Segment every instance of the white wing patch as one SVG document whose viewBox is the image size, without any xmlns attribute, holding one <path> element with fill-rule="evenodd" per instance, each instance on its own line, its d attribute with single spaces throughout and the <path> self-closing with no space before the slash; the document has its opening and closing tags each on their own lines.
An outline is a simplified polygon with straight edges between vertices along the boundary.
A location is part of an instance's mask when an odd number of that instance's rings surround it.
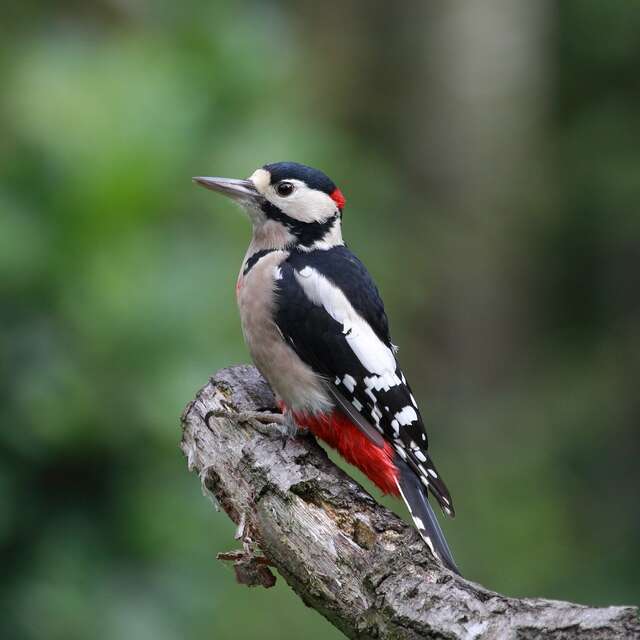
<svg viewBox="0 0 640 640">
<path fill-rule="evenodd" d="M 390 387 L 399 385 L 401 382 L 400 378 L 396 375 L 395 370 L 391 372 L 385 372 L 381 375 L 375 375 L 367 377 L 364 380 L 367 388 L 371 390 L 372 389 L 379 391 L 383 390 L 388 391 Z"/>
<path fill-rule="evenodd" d="M 345 387 L 352 393 L 354 392 L 356 384 L 356 380 L 350 375 L 346 374 L 343 379 L 342 381 Z"/>
<path fill-rule="evenodd" d="M 302 269 L 303 270 L 297 271 L 295 273 L 296 277 L 300 283 L 300 281 L 298 276 L 300 276 L 304 278 L 310 278 L 314 270 L 311 267 L 307 266 Z"/>
<path fill-rule="evenodd" d="M 296 279 L 309 299 L 315 304 L 323 307 L 331 317 L 342 325 L 345 338 L 351 349 L 361 363 L 372 375 L 364 379 L 369 389 L 387 389 L 401 383 L 395 372 L 397 366 L 392 350 L 381 341 L 370 326 L 355 310 L 342 291 L 316 270 L 306 265 L 302 270 L 294 272 Z"/>
<path fill-rule="evenodd" d="M 417 414 L 415 410 L 412 406 L 406 405 L 408 406 L 403 407 L 401 411 L 397 412 L 394 417 L 398 420 L 399 424 L 405 426 L 409 425 L 418 420 Z"/>
</svg>

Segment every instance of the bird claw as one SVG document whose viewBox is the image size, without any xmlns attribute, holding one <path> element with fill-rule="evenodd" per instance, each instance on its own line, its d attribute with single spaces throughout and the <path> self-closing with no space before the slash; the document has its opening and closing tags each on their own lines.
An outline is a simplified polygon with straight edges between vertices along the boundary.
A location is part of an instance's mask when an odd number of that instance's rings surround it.
<svg viewBox="0 0 640 640">
<path fill-rule="evenodd" d="M 284 414 L 264 411 L 245 411 L 235 414 L 231 412 L 222 410 L 208 412 L 204 419 L 208 424 L 210 417 L 216 417 L 231 418 L 240 423 L 249 424 L 256 430 L 264 435 L 271 436 L 275 435 L 283 439 L 283 450 L 288 440 L 292 438 L 300 435 L 304 436 L 308 433 L 307 429 L 296 424 L 292 413 L 287 411 Z"/>
<path fill-rule="evenodd" d="M 285 421 L 284 415 L 279 413 L 256 411 L 245 411 L 234 416 L 237 421 L 245 423 L 250 423 L 255 421 L 261 424 L 268 425 L 270 424 L 283 425 Z"/>
<path fill-rule="evenodd" d="M 268 412 L 250 411 L 240 413 L 233 417 L 240 423 L 248 424 L 257 431 L 262 434 L 271 437 L 275 434 L 281 434 L 285 428 L 285 417 L 281 414 Z"/>
<path fill-rule="evenodd" d="M 295 421 L 291 412 L 286 411 L 284 414 L 261 412 L 242 412 L 237 419 L 241 422 L 245 422 L 252 423 L 252 426 L 265 435 L 273 436 L 275 434 L 283 439 L 283 450 L 291 438 L 307 434 L 307 429 L 298 426 Z M 263 425 L 268 425 L 269 429 L 265 430 L 259 427 Z M 254 423 L 258 422 L 260 426 Z"/>
</svg>

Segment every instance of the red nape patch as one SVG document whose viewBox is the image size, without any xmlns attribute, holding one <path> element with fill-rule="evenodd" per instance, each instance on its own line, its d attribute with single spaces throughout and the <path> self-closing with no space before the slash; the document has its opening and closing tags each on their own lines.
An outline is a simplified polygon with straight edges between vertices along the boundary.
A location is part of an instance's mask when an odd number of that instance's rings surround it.
<svg viewBox="0 0 640 640">
<path fill-rule="evenodd" d="M 398 471 L 393 462 L 394 450 L 386 441 L 383 448 L 375 446 L 342 412 L 335 411 L 330 414 L 312 415 L 294 413 L 294 417 L 297 424 L 307 428 L 316 436 L 338 451 L 345 460 L 359 469 L 381 489 L 384 493 L 398 496 L 399 492 L 396 482 Z"/>
<path fill-rule="evenodd" d="M 344 208 L 346 201 L 340 189 L 336 188 L 329 196 L 335 201 L 340 210 Z"/>
</svg>

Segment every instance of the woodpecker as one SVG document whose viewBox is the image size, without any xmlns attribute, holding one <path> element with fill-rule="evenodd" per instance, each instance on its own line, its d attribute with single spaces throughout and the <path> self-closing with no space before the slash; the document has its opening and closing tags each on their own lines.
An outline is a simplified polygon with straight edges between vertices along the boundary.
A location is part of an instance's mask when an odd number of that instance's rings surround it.
<svg viewBox="0 0 640 640">
<path fill-rule="evenodd" d="M 365 266 L 343 243 L 341 225 L 346 198 L 324 172 L 295 162 L 277 162 L 258 169 L 247 179 L 197 177 L 192 180 L 237 202 L 243 207 L 253 225 L 253 234 L 237 279 L 236 292 L 244 337 L 255 364 L 276 394 L 286 425 L 294 431 L 299 427 L 308 429 L 368 476 L 384 493 L 402 497 L 419 532 L 432 554 L 451 570 L 460 573 L 428 499 L 430 493 L 447 516 L 454 517 L 453 501 L 429 454 L 426 430 L 418 406 L 396 357 L 397 348 L 391 341 L 387 316 L 377 288 Z"/>
</svg>

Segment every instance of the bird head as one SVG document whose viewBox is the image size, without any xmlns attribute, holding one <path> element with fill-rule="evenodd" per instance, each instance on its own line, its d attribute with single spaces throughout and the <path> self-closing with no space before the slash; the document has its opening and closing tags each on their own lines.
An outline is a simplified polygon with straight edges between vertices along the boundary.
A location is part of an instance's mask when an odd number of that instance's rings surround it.
<svg viewBox="0 0 640 640">
<path fill-rule="evenodd" d="M 248 179 L 234 179 L 214 177 L 195 177 L 194 181 L 209 189 L 230 197 L 244 208 L 254 226 L 254 239 L 263 237 L 265 242 L 274 246 L 300 246 L 304 248 L 311 248 L 322 243 L 331 246 L 342 243 L 341 230 L 341 218 L 345 200 L 340 190 L 322 171 L 295 162 L 280 162 L 266 165 L 256 170 Z"/>
</svg>

